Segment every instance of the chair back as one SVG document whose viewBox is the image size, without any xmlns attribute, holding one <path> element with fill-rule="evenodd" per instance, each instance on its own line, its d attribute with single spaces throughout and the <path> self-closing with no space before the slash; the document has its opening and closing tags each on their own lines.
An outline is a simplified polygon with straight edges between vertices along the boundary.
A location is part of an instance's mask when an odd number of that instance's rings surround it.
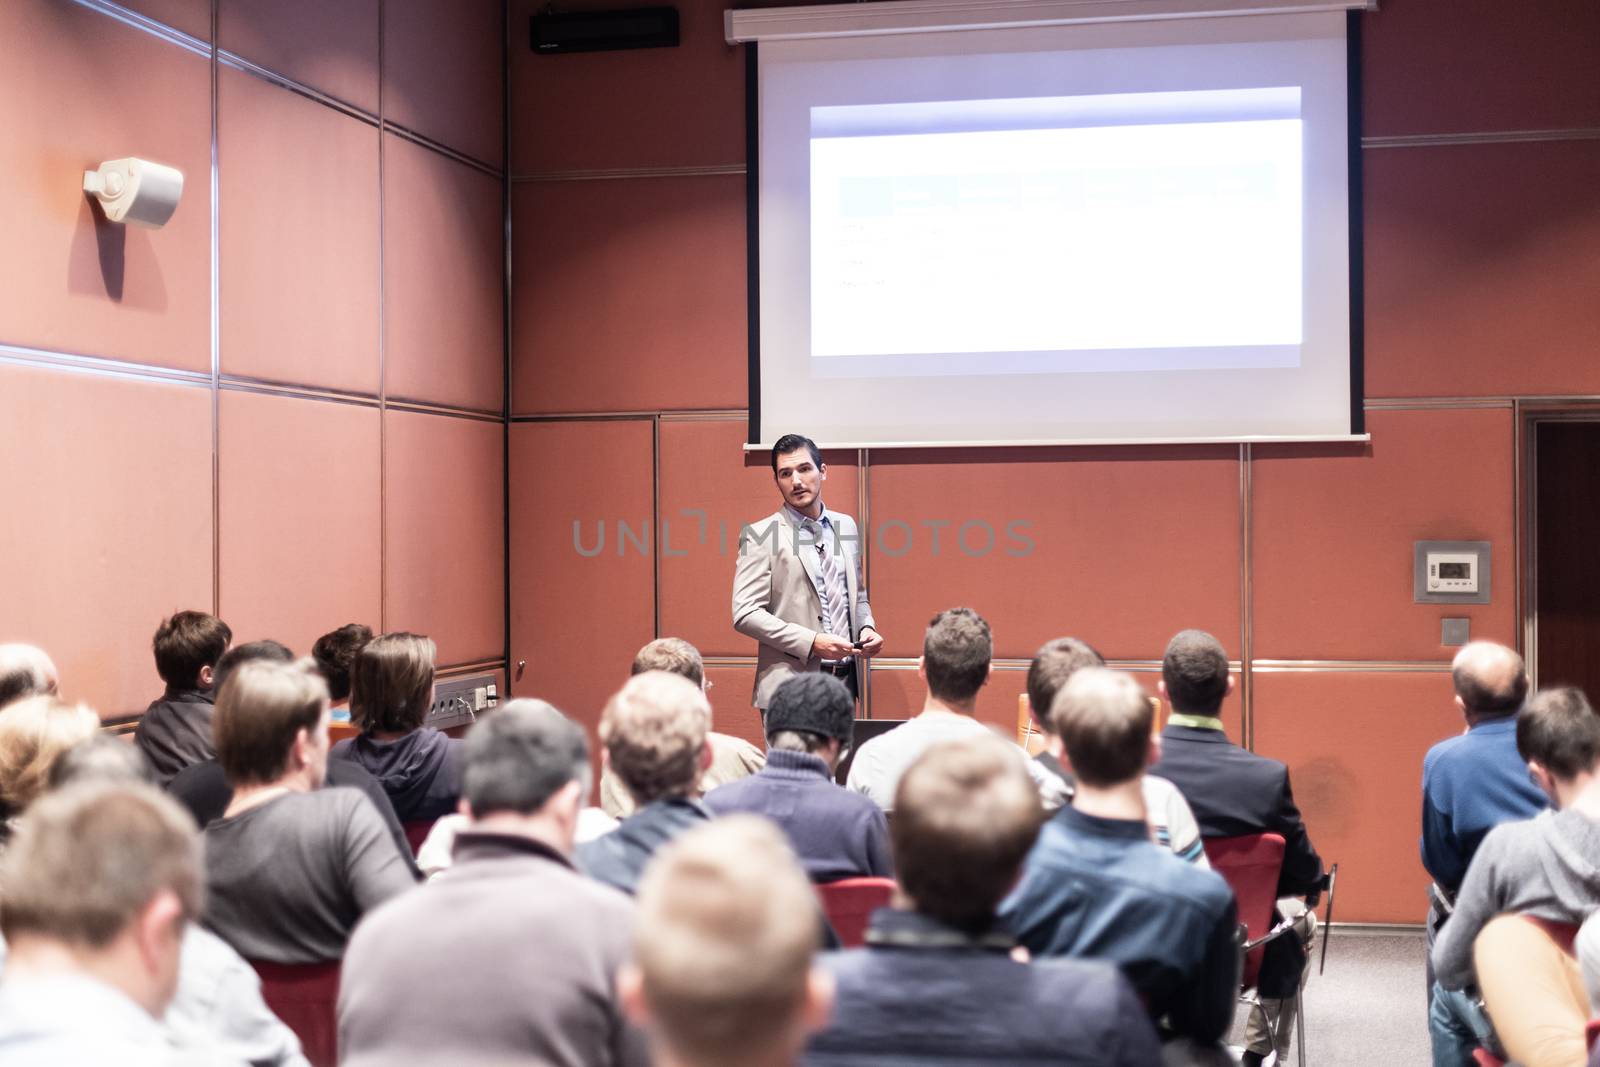
<svg viewBox="0 0 1600 1067">
<path fill-rule="evenodd" d="M 1277 890 L 1285 849 L 1285 839 L 1279 834 L 1264 833 L 1224 838 L 1208 838 L 1202 842 L 1211 867 L 1227 882 L 1235 895 L 1239 919 L 1246 926 L 1248 939 L 1253 941 L 1266 935 L 1274 927 Z M 1247 953 L 1244 960 L 1242 982 L 1246 989 L 1256 984 L 1265 946 L 1258 946 Z"/>
<path fill-rule="evenodd" d="M 413 857 L 416 857 L 438 819 L 408 820 L 402 823 L 402 828 L 408 843 L 412 851 Z"/>
<path fill-rule="evenodd" d="M 300 1039 L 303 1054 L 313 1067 L 337 1067 L 337 1024 L 336 1015 L 341 963 L 337 961 L 309 964 L 283 964 L 264 961 L 249 961 L 261 979 L 263 998 L 269 1008 Z"/>
<path fill-rule="evenodd" d="M 880 877 L 859 877 L 822 884 L 815 886 L 825 914 L 846 949 L 863 945 L 871 914 L 877 909 L 889 905 L 896 887 L 894 880 Z"/>
<path fill-rule="evenodd" d="M 1579 929 L 1578 924 L 1546 919 L 1524 913 L 1522 917 L 1548 935 L 1555 944 L 1567 955 L 1575 955 L 1574 943 Z"/>
</svg>

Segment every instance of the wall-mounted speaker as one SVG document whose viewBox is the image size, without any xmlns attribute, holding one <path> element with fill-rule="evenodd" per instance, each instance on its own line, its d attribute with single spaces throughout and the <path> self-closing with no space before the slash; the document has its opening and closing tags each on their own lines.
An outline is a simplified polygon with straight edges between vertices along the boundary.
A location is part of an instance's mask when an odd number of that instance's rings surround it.
<svg viewBox="0 0 1600 1067">
<path fill-rule="evenodd" d="M 593 11 L 537 14 L 531 17 L 531 47 L 535 54 L 559 54 L 645 48 L 676 47 L 679 43 L 679 20 L 676 8 L 662 6 L 612 11 Z"/>
</svg>

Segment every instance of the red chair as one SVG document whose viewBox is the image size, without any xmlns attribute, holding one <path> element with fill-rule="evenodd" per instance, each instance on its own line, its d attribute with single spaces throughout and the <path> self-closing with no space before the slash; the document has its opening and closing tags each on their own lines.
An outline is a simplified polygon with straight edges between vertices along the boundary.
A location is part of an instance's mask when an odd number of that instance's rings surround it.
<svg viewBox="0 0 1600 1067">
<path fill-rule="evenodd" d="M 299 1038 L 304 1055 L 313 1067 L 337 1067 L 337 1026 L 336 1013 L 341 963 L 337 961 L 312 964 L 284 964 L 252 960 L 251 965 L 261 978 L 263 999 L 276 1016 Z"/>
<path fill-rule="evenodd" d="M 409 821 L 402 823 L 402 828 L 414 857 L 419 854 L 421 848 L 438 819 L 426 819 Z"/>
<path fill-rule="evenodd" d="M 864 944 L 866 932 L 872 912 L 889 904 L 896 888 L 895 880 L 879 877 L 859 877 L 817 885 L 816 889 L 828 920 L 846 948 L 858 947 Z"/>
</svg>

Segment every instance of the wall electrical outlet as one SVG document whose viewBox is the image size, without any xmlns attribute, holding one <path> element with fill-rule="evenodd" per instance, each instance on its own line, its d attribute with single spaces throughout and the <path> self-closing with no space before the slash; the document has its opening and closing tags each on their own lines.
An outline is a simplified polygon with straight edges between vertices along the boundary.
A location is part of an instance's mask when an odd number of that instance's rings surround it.
<svg viewBox="0 0 1600 1067">
<path fill-rule="evenodd" d="M 498 704 L 496 678 L 492 673 L 439 679 L 436 683 L 432 702 L 423 724 L 441 730 L 471 724 L 478 715 Z"/>
</svg>

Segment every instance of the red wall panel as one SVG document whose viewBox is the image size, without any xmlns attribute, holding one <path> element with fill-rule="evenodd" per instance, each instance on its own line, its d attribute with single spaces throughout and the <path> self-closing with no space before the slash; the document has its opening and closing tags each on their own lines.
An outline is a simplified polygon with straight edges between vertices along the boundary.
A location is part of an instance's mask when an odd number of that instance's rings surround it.
<svg viewBox="0 0 1600 1067">
<path fill-rule="evenodd" d="M 1465 617 L 1472 621 L 1473 636 L 1514 642 L 1515 566 L 1513 519 L 1512 418 L 1509 410 L 1369 412 L 1367 424 L 1373 439 L 1368 447 L 1257 447 L 1253 464 L 1253 513 L 1254 655 L 1263 659 L 1450 660 L 1454 650 L 1440 646 L 1440 618 Z M 1415 540 L 1487 540 L 1492 542 L 1492 603 L 1482 606 L 1413 604 L 1412 548 Z"/>
<path fill-rule="evenodd" d="M 1255 678 L 1256 751 L 1285 762 L 1312 841 L 1326 863 L 1340 862 L 1336 918 L 1359 922 L 1420 923 L 1425 913 L 1428 878 L 1419 860 L 1421 766 L 1429 746 L 1462 730 L 1465 726 L 1454 704 L 1449 673 L 1256 673 Z"/>
<path fill-rule="evenodd" d="M 384 629 L 428 633 L 438 644 L 438 664 L 445 665 L 500 658 L 504 653 L 504 427 L 499 423 L 391 410 L 385 413 L 384 509 Z"/>
<path fill-rule="evenodd" d="M 713 687 L 706 693 L 713 709 L 713 726 L 718 732 L 740 737 L 765 750 L 766 746 L 760 710 L 752 706 L 750 699 L 755 679 L 755 668 L 753 662 L 745 665 L 710 666 L 706 670 L 706 677 Z"/>
<path fill-rule="evenodd" d="M 741 525 L 759 521 L 783 505 L 766 454 L 747 456 L 741 451 L 747 423 L 726 421 L 662 421 L 660 429 L 660 507 L 671 536 L 669 544 L 659 544 L 662 635 L 679 636 L 696 645 L 704 655 L 755 656 L 756 643 L 732 631 L 731 594 Z M 856 453 L 824 453 L 827 469 L 823 496 L 827 505 L 858 518 Z M 701 516 L 684 512 L 695 509 L 705 513 L 705 539 L 701 540 Z"/>
<path fill-rule="evenodd" d="M 209 41 L 211 36 L 211 0 L 125 0 L 124 6 L 141 14 L 166 24 L 204 41 Z"/>
<path fill-rule="evenodd" d="M 1509 5 L 1495 0 L 1386 0 L 1377 11 L 1362 17 L 1364 126 L 1366 135 L 1388 135 L 1542 129 L 1600 126 L 1600 78 L 1595 78 L 1595 56 L 1600 53 L 1600 6 L 1586 0 L 1536 0 Z"/>
<path fill-rule="evenodd" d="M 384 374 L 386 396 L 501 412 L 504 380 L 504 227 L 501 181 L 392 135 L 384 143 Z"/>
<path fill-rule="evenodd" d="M 17 0 L 0 7 L 0 202 L 4 202 L 4 255 L 0 255 L 0 344 L 12 344 L 209 371 L 210 108 L 207 60 L 82 7 L 48 0 Z M 82 189 L 83 172 L 108 160 L 136 154 L 180 169 L 186 176 L 184 195 L 171 221 L 159 232 L 109 223 Z M 134 72 L 118 80 L 115 105 L 107 105 L 106 72 Z"/>
<path fill-rule="evenodd" d="M 218 0 L 218 41 L 220 48 L 375 114 L 378 109 L 379 0 L 342 0 L 338 4 L 319 0 Z"/>
<path fill-rule="evenodd" d="M 225 374 L 371 393 L 378 387 L 379 269 L 378 136 L 375 128 L 243 73 L 223 69 L 219 75 L 219 186 L 221 367 Z"/>
<path fill-rule="evenodd" d="M 318 636 L 351 621 L 380 626 L 381 575 L 379 546 L 381 526 L 379 416 L 377 409 L 224 390 L 219 399 L 220 527 L 220 607 L 238 642 L 271 637 L 306 655 Z"/>
<path fill-rule="evenodd" d="M 570 423 L 530 423 L 511 426 L 511 661 L 527 661 L 526 675 L 514 684 L 515 693 L 545 698 L 593 731 L 606 699 L 623 683 L 636 651 L 654 637 L 652 559 L 618 537 L 618 520 L 625 520 L 636 534 L 651 521 L 652 445 L 649 420 Z M 605 544 L 596 552 L 596 528 L 605 523 Z"/>
<path fill-rule="evenodd" d="M 1068 634 L 1083 637 L 1111 659 L 1158 658 L 1171 634 L 1187 626 L 1208 629 L 1237 656 L 1239 625 L 1239 467 L 1235 448 L 1201 447 L 1178 450 L 992 450 L 873 453 L 869 479 L 872 528 L 871 593 L 890 656 L 919 656 L 925 624 L 938 611 L 963 604 L 981 612 L 993 627 L 996 656 L 1027 659 L 1047 640 Z M 993 532 L 993 549 L 982 555 L 988 529 Z M 936 531 L 929 523 L 948 522 Z"/>
<path fill-rule="evenodd" d="M 57 662 L 64 697 L 85 700 L 106 716 L 140 710 L 161 691 L 148 643 L 161 617 L 180 609 L 212 610 L 211 397 L 206 389 L 74 372 L 0 364 L 0 425 L 5 427 L 6 452 L 0 467 L 0 498 L 12 502 L 0 522 L 0 641 L 21 640 L 44 647 Z"/>
<path fill-rule="evenodd" d="M 1593 356 L 1600 343 L 1600 250 L 1600 141 L 1369 150 L 1365 154 L 1366 386 L 1369 397 L 1588 394 L 1600 393 L 1600 363 Z"/>
<path fill-rule="evenodd" d="M 447 145 L 474 158 L 499 166 L 503 160 L 504 66 L 504 18 L 501 0 L 385 0 L 383 7 L 383 108 L 387 119 Z M 519 32 L 515 43 L 524 43 Z"/>
<path fill-rule="evenodd" d="M 737 164 L 744 159 L 743 50 L 723 41 L 723 0 L 686 0 L 677 4 L 682 44 L 674 48 L 547 56 L 534 55 L 528 43 L 529 17 L 544 5 L 528 0 L 512 0 L 511 68 L 513 101 L 537 102 L 536 106 L 512 107 L 511 168 L 513 174 L 635 167 L 668 167 Z"/>
<path fill-rule="evenodd" d="M 514 189 L 513 412 L 556 413 L 735 408 L 747 403 L 746 286 L 743 178 L 734 176 L 521 184 Z"/>
</svg>

